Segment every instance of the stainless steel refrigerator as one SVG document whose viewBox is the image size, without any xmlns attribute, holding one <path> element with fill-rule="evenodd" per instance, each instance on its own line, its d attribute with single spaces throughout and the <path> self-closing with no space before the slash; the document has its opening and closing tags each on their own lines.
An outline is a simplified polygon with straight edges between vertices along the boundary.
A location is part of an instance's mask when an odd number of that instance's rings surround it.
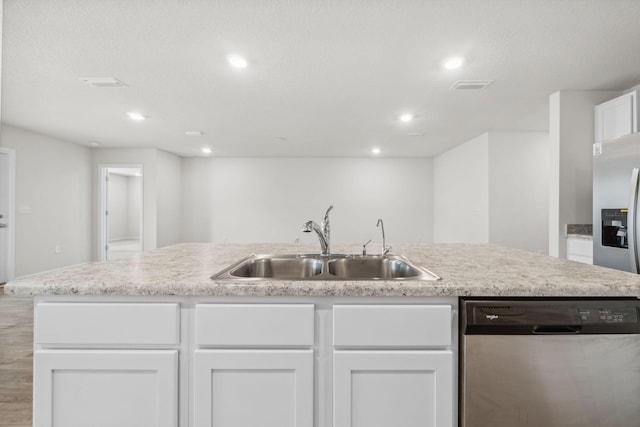
<svg viewBox="0 0 640 427">
<path fill-rule="evenodd" d="M 640 152 L 640 138 L 637 134 L 621 138 L 617 140 L 594 146 L 593 169 L 593 263 L 597 265 L 636 273 L 640 273 L 640 260 L 638 254 L 640 240 L 638 234 L 640 224 L 638 220 L 639 202 Z"/>
</svg>

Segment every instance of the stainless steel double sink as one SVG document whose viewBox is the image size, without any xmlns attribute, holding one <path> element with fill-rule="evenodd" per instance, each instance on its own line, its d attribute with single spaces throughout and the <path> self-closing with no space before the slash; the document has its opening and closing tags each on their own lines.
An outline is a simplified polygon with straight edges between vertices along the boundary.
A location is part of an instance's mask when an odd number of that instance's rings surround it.
<svg viewBox="0 0 640 427">
<path fill-rule="evenodd" d="M 431 281 L 441 279 L 436 275 L 424 268 L 413 263 L 403 256 L 399 255 L 386 255 L 382 256 L 338 254 L 325 255 L 309 254 L 294 254 L 290 255 L 253 255 L 242 260 L 213 275 L 211 279 L 262 280 L 268 279 L 277 280 L 303 280 L 320 281 L 343 280 L 349 281 L 356 280 L 420 280 Z"/>
</svg>

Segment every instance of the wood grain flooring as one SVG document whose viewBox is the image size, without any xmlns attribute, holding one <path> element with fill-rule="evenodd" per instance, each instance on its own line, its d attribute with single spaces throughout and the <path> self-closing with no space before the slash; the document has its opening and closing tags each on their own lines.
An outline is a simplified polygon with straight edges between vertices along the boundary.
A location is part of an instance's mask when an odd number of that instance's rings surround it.
<svg viewBox="0 0 640 427">
<path fill-rule="evenodd" d="M 33 299 L 29 297 L 19 297 L 3 295 L 3 291 L 0 287 L 0 427 L 32 427 L 32 390 L 33 374 L 32 370 L 33 356 Z"/>
</svg>

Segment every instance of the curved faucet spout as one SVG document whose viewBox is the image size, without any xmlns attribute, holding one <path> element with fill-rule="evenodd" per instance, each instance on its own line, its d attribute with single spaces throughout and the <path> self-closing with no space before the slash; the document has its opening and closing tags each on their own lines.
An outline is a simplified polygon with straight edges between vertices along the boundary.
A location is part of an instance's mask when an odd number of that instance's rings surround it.
<svg viewBox="0 0 640 427">
<path fill-rule="evenodd" d="M 314 221 L 308 221 L 303 224 L 302 231 L 307 232 L 315 231 L 317 234 L 320 242 L 322 255 L 330 255 L 330 230 L 329 213 L 333 208 L 332 204 L 327 210 L 324 216 L 324 218 L 320 226 Z"/>
<path fill-rule="evenodd" d="M 381 227 L 382 235 L 382 248 L 381 255 L 384 256 L 389 253 L 390 249 L 391 251 L 391 246 L 387 246 L 386 243 L 384 225 L 383 221 L 380 217 L 377 222 L 377 227 Z"/>
<path fill-rule="evenodd" d="M 320 242 L 321 248 L 321 255 L 329 255 L 330 251 L 329 250 L 329 242 L 327 237 L 320 226 L 314 221 L 309 221 L 304 223 L 302 229 L 303 232 L 309 232 L 314 231 L 318 236 Z"/>
</svg>

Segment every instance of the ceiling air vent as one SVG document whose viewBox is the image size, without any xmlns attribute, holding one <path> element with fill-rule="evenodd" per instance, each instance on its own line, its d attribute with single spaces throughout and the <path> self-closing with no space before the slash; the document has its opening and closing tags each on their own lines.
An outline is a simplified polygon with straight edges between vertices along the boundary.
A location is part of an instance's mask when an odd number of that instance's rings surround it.
<svg viewBox="0 0 640 427">
<path fill-rule="evenodd" d="M 479 89 L 483 89 L 489 86 L 494 80 L 460 80 L 455 82 L 453 86 L 449 89 L 456 90 L 464 90 Z"/>
<path fill-rule="evenodd" d="M 116 88 L 127 87 L 127 85 L 121 81 L 115 78 L 111 77 L 105 78 L 80 78 L 81 81 L 83 81 L 92 87 L 101 88 Z"/>
</svg>

